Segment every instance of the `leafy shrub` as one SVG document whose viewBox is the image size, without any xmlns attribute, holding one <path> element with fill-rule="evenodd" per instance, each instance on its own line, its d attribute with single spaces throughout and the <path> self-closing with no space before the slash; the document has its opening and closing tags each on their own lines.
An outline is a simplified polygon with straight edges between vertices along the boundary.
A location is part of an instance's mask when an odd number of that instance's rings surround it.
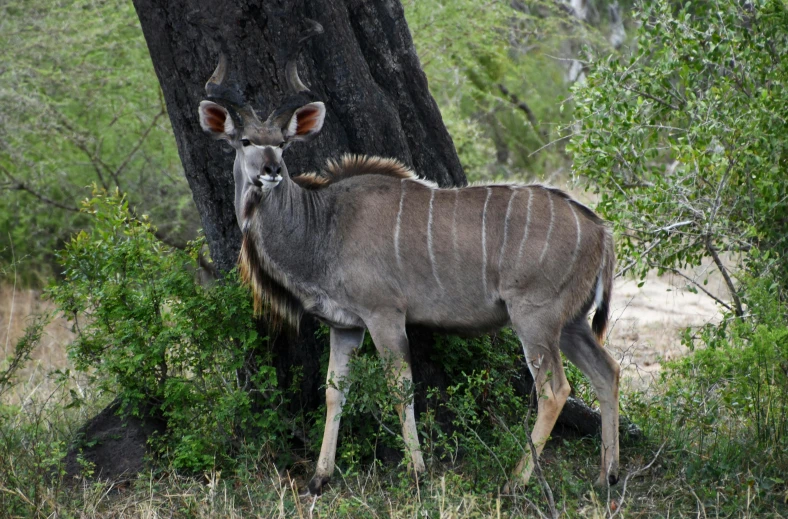
<svg viewBox="0 0 788 519">
<path fill-rule="evenodd" d="M 599 59 L 586 84 L 575 88 L 580 128 L 570 147 L 574 154 L 574 174 L 598 186 L 600 195 L 598 210 L 616 226 L 620 263 L 643 276 L 649 269 L 682 273 L 700 290 L 705 285 L 685 269 L 698 266 L 708 256 L 726 276 L 726 259 L 759 276 L 772 271 L 782 287 L 788 286 L 788 146 L 785 136 L 788 132 L 788 60 L 788 8 L 783 1 L 688 3 L 680 9 L 667 0 L 658 0 L 639 13 L 638 50 L 631 56 L 613 56 Z M 744 311 L 734 280 L 729 276 L 725 278 L 730 294 L 729 310 L 741 315 Z"/>
<path fill-rule="evenodd" d="M 739 484 L 758 484 L 761 490 L 768 490 L 777 484 L 784 484 L 784 475 L 788 470 L 788 327 L 781 317 L 785 311 L 783 304 L 774 296 L 772 282 L 761 279 L 749 279 L 745 285 L 749 308 L 757 309 L 762 319 L 732 320 L 723 328 L 710 327 L 700 333 L 704 348 L 697 348 L 692 354 L 665 365 L 658 390 L 651 395 L 635 395 L 627 398 L 628 406 L 651 439 L 668 441 L 671 449 L 681 453 L 680 469 L 696 481 L 732 481 Z"/>
<path fill-rule="evenodd" d="M 240 286 L 235 273 L 207 288 L 197 282 L 195 272 L 200 241 L 191 244 L 186 251 L 166 247 L 153 235 L 155 230 L 145 217 L 138 220 L 131 216 L 126 198 L 97 193 L 83 204 L 91 219 L 91 227 L 74 236 L 60 255 L 64 280 L 49 290 L 50 297 L 73 322 L 78 335 L 68 351 L 77 369 L 92 373 L 94 382 L 104 391 L 116 393 L 126 413 L 140 413 L 149 404 L 167 420 L 167 433 L 155 444 L 160 453 L 169 453 L 173 467 L 197 471 L 228 464 L 246 437 L 263 443 L 279 441 L 285 425 L 278 410 L 284 399 L 265 348 L 266 338 L 258 336 L 247 290 Z"/>
<path fill-rule="evenodd" d="M 616 231 L 620 265 L 642 277 L 651 269 L 683 275 L 691 289 L 707 291 L 707 268 L 699 276 L 695 270 L 708 257 L 722 274 L 729 296 L 715 297 L 724 309 L 723 322 L 685 333 L 684 340 L 694 351 L 686 357 L 665 365 L 660 384 L 650 395 L 622 395 L 626 407 L 652 441 L 666 441 L 677 462 L 668 468 L 700 484 L 701 494 L 709 492 L 708 480 L 722 486 L 729 480 L 743 489 L 757 483 L 762 490 L 781 483 L 787 466 L 788 338 L 784 290 L 788 285 L 788 168 L 787 123 L 788 101 L 788 8 L 783 1 L 692 3 L 682 4 L 661 0 L 644 7 L 639 17 L 638 47 L 632 55 L 599 58 L 586 84 L 575 87 L 579 128 L 570 148 L 574 153 L 574 174 L 600 190 L 599 211 L 612 222 Z"/>
</svg>

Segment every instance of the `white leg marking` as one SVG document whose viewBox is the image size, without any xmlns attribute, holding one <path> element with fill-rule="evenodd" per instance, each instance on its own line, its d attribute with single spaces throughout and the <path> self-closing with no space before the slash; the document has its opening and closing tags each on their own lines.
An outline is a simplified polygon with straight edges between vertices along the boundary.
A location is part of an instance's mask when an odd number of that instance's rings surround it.
<svg viewBox="0 0 788 519">
<path fill-rule="evenodd" d="M 401 260 L 399 246 L 399 241 L 401 225 L 401 217 L 403 209 L 404 204 L 405 192 L 405 181 L 404 178 L 401 182 L 401 193 L 399 205 L 399 210 L 397 214 L 396 223 L 394 231 L 394 245 L 396 258 L 398 266 L 402 271 Z"/>
<path fill-rule="evenodd" d="M 486 190 L 487 194 L 484 206 L 482 218 L 482 231 L 481 235 L 482 239 L 482 257 L 483 261 L 482 270 L 483 294 L 487 297 L 487 261 L 486 238 L 486 213 L 488 205 L 492 192 L 491 188 L 487 187 Z"/>
<path fill-rule="evenodd" d="M 438 276 L 437 267 L 433 246 L 433 213 L 435 193 L 436 189 L 431 189 L 431 195 L 429 207 L 427 238 L 428 252 L 430 260 L 432 272 L 440 290 L 443 292 L 443 286 Z"/>
<path fill-rule="evenodd" d="M 517 259 L 516 266 L 519 266 L 524 251 L 524 247 L 528 237 L 531 214 L 531 205 L 533 194 L 532 188 L 527 188 L 529 194 L 527 206 L 526 219 L 524 231 L 522 239 L 519 248 Z"/>
<path fill-rule="evenodd" d="M 516 196 L 517 192 L 515 188 L 510 188 L 511 190 L 510 197 L 508 202 L 504 225 L 504 234 L 501 248 L 499 253 L 498 270 L 500 274 L 502 267 L 502 262 L 504 257 L 506 244 L 508 239 L 509 221 L 513 201 Z"/>
<path fill-rule="evenodd" d="M 453 210 L 452 225 L 452 244 L 455 262 L 455 266 L 459 265 L 460 261 L 459 251 L 458 246 L 458 236 L 456 222 L 457 210 L 458 204 L 459 190 L 455 188 L 455 197 Z"/>
<path fill-rule="evenodd" d="M 550 220 L 543 250 L 540 256 L 539 263 L 542 263 L 549 247 L 549 243 L 551 236 L 553 228 L 554 222 L 554 209 L 553 194 L 547 191 L 549 203 L 550 211 Z"/>
</svg>

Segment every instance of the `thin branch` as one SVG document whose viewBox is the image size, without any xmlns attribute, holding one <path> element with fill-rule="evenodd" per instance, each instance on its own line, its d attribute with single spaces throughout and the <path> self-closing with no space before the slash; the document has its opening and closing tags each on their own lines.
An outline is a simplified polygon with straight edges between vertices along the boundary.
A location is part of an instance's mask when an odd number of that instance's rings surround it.
<svg viewBox="0 0 788 519">
<path fill-rule="evenodd" d="M 637 262 L 637 260 L 632 260 L 631 262 L 615 274 L 614 278 L 618 278 L 624 274 L 634 266 Z M 648 253 L 661 243 L 662 239 L 663 238 L 659 238 L 650 245 L 644 252 L 640 257 L 644 257 L 648 255 Z"/>
<path fill-rule="evenodd" d="M 687 220 L 680 222 L 669 225 L 658 229 L 652 232 L 656 233 L 664 231 L 669 231 L 675 228 L 676 228 L 688 225 L 694 223 L 694 220 Z"/>
<path fill-rule="evenodd" d="M 692 224 L 695 220 L 686 220 L 659 228 L 650 232 L 654 234 L 671 231 L 677 228 Z M 637 262 L 637 260 L 633 260 L 613 276 L 617 278 L 621 276 L 633 267 Z M 643 253 L 641 257 L 647 256 L 650 251 L 660 244 L 663 238 L 661 236 L 651 244 Z"/>
<path fill-rule="evenodd" d="M 584 65 L 588 65 L 590 63 L 589 62 L 575 58 L 565 58 L 557 56 L 552 55 L 547 53 L 544 53 L 544 55 L 554 60 L 562 62 L 578 62 Z"/>
<path fill-rule="evenodd" d="M 625 501 L 627 487 L 628 481 L 632 478 L 639 476 L 643 472 L 649 469 L 653 466 L 665 445 L 665 443 L 663 443 L 658 450 L 651 462 L 647 465 L 627 475 L 624 480 L 618 508 L 610 515 L 610 519 L 614 518 L 620 513 L 623 508 Z"/>
<path fill-rule="evenodd" d="M 661 104 L 670 108 L 677 111 L 681 108 L 665 100 L 658 97 L 636 89 L 631 88 L 625 85 L 621 85 L 624 89 L 642 96 L 650 99 Z"/>
<path fill-rule="evenodd" d="M 87 138 L 81 134 L 79 130 L 72 126 L 62 114 L 55 112 L 59 117 L 61 123 L 64 127 L 76 135 L 76 138 L 71 140 L 75 147 L 81 151 L 86 155 L 94 169 L 102 186 L 105 190 L 109 190 L 109 186 L 102 172 L 102 168 L 107 174 L 112 175 L 112 169 L 105 163 L 94 153 L 89 149 L 85 142 Z"/>
<path fill-rule="evenodd" d="M 742 305 L 739 296 L 725 266 L 723 264 L 714 245 L 713 247 L 711 236 L 707 235 L 705 241 L 706 249 L 712 257 L 715 264 L 722 275 L 733 300 L 735 308 L 735 315 L 740 318 L 744 316 Z"/>
<path fill-rule="evenodd" d="M 80 212 L 80 209 L 76 207 L 66 205 L 51 199 L 38 192 L 23 182 L 17 179 L 4 167 L 0 165 L 0 169 L 12 182 L 7 189 L 11 189 L 25 191 L 41 201 L 52 206 L 73 212 Z"/>
<path fill-rule="evenodd" d="M 580 132 L 573 132 L 573 133 L 560 137 L 554 140 L 547 143 L 529 154 L 528 157 L 529 158 L 544 149 L 563 140 L 573 137 L 580 134 Z"/>
<path fill-rule="evenodd" d="M 724 307 L 729 311 L 733 311 L 730 305 L 720 299 L 707 290 L 704 286 L 697 281 L 691 278 L 677 269 L 670 267 L 663 267 L 659 265 L 649 263 L 649 266 L 653 268 L 661 268 L 665 270 L 675 274 L 683 278 L 691 283 L 720 305 Z"/>
<path fill-rule="evenodd" d="M 523 112 L 526 116 L 534 130 L 541 144 L 545 144 L 545 136 L 539 127 L 539 123 L 530 107 L 525 102 L 520 100 L 518 96 L 510 91 L 504 84 L 500 83 L 497 86 L 502 94 L 508 98 L 510 102 Z"/>
<path fill-rule="evenodd" d="M 156 115 L 140 137 L 135 145 L 124 160 L 112 174 L 117 184 L 118 182 L 118 177 L 122 172 L 142 145 L 161 117 L 166 113 L 164 109 L 161 109 L 159 113 Z"/>
</svg>

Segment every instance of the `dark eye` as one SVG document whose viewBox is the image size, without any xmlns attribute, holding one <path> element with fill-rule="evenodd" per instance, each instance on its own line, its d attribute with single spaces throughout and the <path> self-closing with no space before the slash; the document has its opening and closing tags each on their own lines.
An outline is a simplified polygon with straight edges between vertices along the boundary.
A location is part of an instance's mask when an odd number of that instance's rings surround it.
<svg viewBox="0 0 788 519">
<path fill-rule="evenodd" d="M 245 147 L 249 146 L 251 143 L 249 139 L 242 139 L 241 142 L 241 144 Z"/>
<path fill-rule="evenodd" d="M 287 146 L 287 141 L 283 141 L 285 142 L 280 143 L 278 147 L 281 149 L 285 149 Z"/>
</svg>

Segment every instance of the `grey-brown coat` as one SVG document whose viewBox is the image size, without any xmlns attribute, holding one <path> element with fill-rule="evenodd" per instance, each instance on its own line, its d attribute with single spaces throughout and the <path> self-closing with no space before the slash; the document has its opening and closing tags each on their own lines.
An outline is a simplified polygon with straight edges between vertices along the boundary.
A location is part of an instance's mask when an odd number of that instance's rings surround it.
<svg viewBox="0 0 788 519">
<path fill-rule="evenodd" d="M 305 310 L 331 326 L 326 427 L 316 473 L 308 488 L 317 495 L 333 472 L 340 413 L 346 396 L 335 382 L 348 374 L 348 360 L 368 329 L 380 353 L 390 356 L 398 375 L 397 383 L 407 385 L 412 381 L 406 324 L 416 323 L 465 332 L 485 332 L 511 323 L 518 335 L 541 398 L 532 438 L 539 454 L 570 391 L 561 363 L 560 350 L 590 378 L 599 398 L 603 422 L 600 485 L 616 481 L 618 472 L 618 365 L 599 344 L 607 322 L 614 263 L 614 247 L 607 227 L 592 211 L 557 189 L 536 185 L 482 185 L 444 190 L 418 177 L 393 159 L 347 155 L 318 174 L 290 178 L 281 151 L 295 141 L 311 139 L 321 129 L 326 110 L 322 103 L 299 104 L 288 100 L 263 123 L 249 107 L 215 96 L 199 105 L 202 128 L 235 147 L 236 210 L 244 238 L 240 261 L 243 276 L 252 287 L 259 310 L 294 325 Z M 412 404 L 406 403 L 398 411 L 414 470 L 424 471 Z M 526 484 L 534 467 L 527 452 L 514 472 Z M 222 63 L 206 89 L 223 83 Z M 597 308 L 592 331 L 585 316 L 595 303 Z M 297 74 L 291 84 L 298 88 Z"/>
</svg>

